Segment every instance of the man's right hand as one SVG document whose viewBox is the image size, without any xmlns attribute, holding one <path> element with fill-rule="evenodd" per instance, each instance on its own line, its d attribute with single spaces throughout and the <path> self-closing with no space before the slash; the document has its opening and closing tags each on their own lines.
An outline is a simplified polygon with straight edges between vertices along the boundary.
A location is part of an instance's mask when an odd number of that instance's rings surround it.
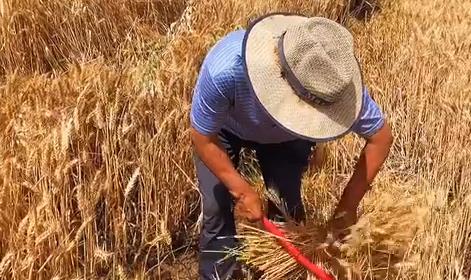
<svg viewBox="0 0 471 280">
<path fill-rule="evenodd" d="M 251 222 L 259 221 L 263 218 L 263 214 L 262 203 L 260 198 L 253 188 L 249 187 L 242 191 L 236 198 L 236 208 L 240 210 L 242 215 L 246 218 Z"/>
<path fill-rule="evenodd" d="M 200 133 L 193 128 L 191 130 L 192 140 L 197 153 L 200 158 L 222 183 L 226 186 L 236 202 L 236 206 L 249 221 L 256 221 L 261 220 L 263 216 L 262 205 L 261 201 L 258 195 L 250 185 L 237 171 L 218 139 L 217 135 L 208 136 Z"/>
</svg>

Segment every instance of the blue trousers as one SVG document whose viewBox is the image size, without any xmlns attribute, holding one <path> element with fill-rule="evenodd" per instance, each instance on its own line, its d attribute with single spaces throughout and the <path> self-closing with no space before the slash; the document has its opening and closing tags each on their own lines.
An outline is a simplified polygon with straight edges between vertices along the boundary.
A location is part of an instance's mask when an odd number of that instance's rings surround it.
<svg viewBox="0 0 471 280">
<path fill-rule="evenodd" d="M 196 155 L 195 162 L 200 191 L 202 196 L 203 220 L 199 246 L 200 251 L 199 262 L 199 272 L 201 280 L 220 279 L 225 280 L 231 278 L 237 264 L 233 257 L 228 257 L 226 253 L 228 249 L 237 247 L 237 240 L 233 237 L 236 233 L 233 211 L 233 200 L 227 189 Z M 289 213 L 294 219 L 299 221 L 303 220 L 305 215 L 301 197 L 301 183 L 302 175 L 307 165 L 311 149 L 315 144 L 305 140 L 297 140 L 274 144 L 261 144 L 243 140 L 224 130 L 219 135 L 219 139 L 226 150 L 233 163 L 237 168 L 239 161 L 239 155 L 242 147 L 255 150 L 266 186 L 275 189 L 285 203 Z M 280 214 L 278 208 L 269 201 L 268 208 L 268 216 L 273 219 Z"/>
</svg>

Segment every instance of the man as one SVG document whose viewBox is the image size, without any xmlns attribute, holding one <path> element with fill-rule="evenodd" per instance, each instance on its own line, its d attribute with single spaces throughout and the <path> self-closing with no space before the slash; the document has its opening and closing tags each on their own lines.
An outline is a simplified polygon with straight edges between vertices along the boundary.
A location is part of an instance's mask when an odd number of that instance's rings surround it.
<svg viewBox="0 0 471 280">
<path fill-rule="evenodd" d="M 341 235 L 342 231 L 356 222 L 357 207 L 387 156 L 392 142 L 391 131 L 376 103 L 372 100 L 363 84 L 359 65 L 354 55 L 352 36 L 343 26 L 324 18 L 315 18 L 286 14 L 271 14 L 260 18 L 251 23 L 247 31 L 238 30 L 221 39 L 209 52 L 203 63 L 194 94 L 191 113 L 192 139 L 196 153 L 195 162 L 203 206 L 203 223 L 200 241 L 200 279 L 229 279 L 237 265 L 234 259 L 226 256 L 227 250 L 236 246 L 233 204 L 245 211 L 244 215 L 253 222 L 263 218 L 262 203 L 252 187 L 236 170 L 239 159 L 239 153 L 242 147 L 255 150 L 266 186 L 275 189 L 285 202 L 291 216 L 300 222 L 305 218 L 301 198 L 301 177 L 308 164 L 310 155 L 316 142 L 334 140 L 352 131 L 366 139 L 366 144 L 362 151 L 352 176 L 346 187 L 330 224 L 334 240 Z M 276 211 L 274 205 L 268 205 L 268 216 L 275 219 Z"/>
</svg>

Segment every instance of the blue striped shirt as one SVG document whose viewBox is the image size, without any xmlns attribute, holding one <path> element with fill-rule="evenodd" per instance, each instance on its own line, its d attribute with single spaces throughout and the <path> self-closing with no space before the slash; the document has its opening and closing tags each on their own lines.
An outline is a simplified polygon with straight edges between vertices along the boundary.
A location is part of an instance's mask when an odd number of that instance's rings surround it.
<svg viewBox="0 0 471 280">
<path fill-rule="evenodd" d="M 190 117 L 192 126 L 199 132 L 205 135 L 217 134 L 221 129 L 225 129 L 243 139 L 260 143 L 278 143 L 298 139 L 295 135 L 278 126 L 264 111 L 256 98 L 249 90 L 249 83 L 244 72 L 242 53 L 242 46 L 245 30 L 239 30 L 230 33 L 220 40 L 208 53 L 202 65 L 194 92 Z M 381 110 L 370 96 L 365 88 L 363 92 L 363 106 L 361 115 L 351 130 L 364 137 L 370 136 L 382 127 L 384 120 Z"/>
</svg>

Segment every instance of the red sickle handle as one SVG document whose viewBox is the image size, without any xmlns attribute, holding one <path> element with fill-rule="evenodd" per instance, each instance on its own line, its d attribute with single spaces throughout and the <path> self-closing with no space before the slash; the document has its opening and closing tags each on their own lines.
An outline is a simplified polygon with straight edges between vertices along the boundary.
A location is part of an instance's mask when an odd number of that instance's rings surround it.
<svg viewBox="0 0 471 280">
<path fill-rule="evenodd" d="M 285 239 L 285 236 L 282 231 L 279 230 L 276 225 L 269 220 L 265 217 L 264 217 L 262 222 L 266 230 L 271 233 L 280 238 L 281 239 L 277 239 L 284 248 L 298 263 L 302 265 L 312 273 L 319 279 L 324 280 L 334 280 L 333 276 L 332 276 L 308 260 L 298 249 Z"/>
</svg>

